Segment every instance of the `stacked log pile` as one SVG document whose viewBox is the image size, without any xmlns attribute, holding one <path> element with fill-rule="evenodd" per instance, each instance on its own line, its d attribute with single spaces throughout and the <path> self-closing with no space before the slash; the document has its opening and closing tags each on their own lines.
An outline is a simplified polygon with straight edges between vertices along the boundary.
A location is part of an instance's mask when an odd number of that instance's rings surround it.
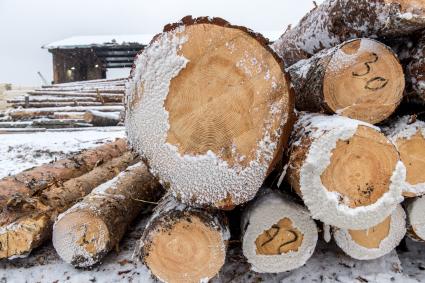
<svg viewBox="0 0 425 283">
<path fill-rule="evenodd" d="M 102 127 L 107 126 L 116 126 L 121 122 L 119 113 L 123 111 L 123 99 L 125 88 L 126 79 L 106 79 L 104 80 L 98 80 L 66 83 L 46 86 L 30 91 L 24 96 L 15 98 L 7 101 L 12 108 L 3 113 L 3 117 L 0 121 L 0 132 L 23 131 L 27 131 L 32 128 L 41 129 L 70 128 Z"/>
<path fill-rule="evenodd" d="M 90 267 L 102 261 L 103 256 L 118 244 L 131 222 L 148 205 L 157 204 L 135 251 L 135 257 L 145 264 L 155 278 L 165 282 L 204 282 L 216 276 L 224 263 L 229 239 L 237 240 L 253 270 L 264 274 L 289 271 L 304 265 L 312 255 L 319 237 L 319 227 L 324 227 L 324 238 L 328 242 L 332 239 L 348 255 L 361 261 L 378 258 L 392 251 L 407 234 L 416 240 L 425 241 L 424 216 L 425 122 L 405 98 L 405 89 L 420 91 L 416 85 L 423 74 L 417 66 L 421 60 L 405 62 L 398 59 L 396 52 L 382 42 L 390 38 L 395 40 L 425 29 L 425 3 L 418 1 L 375 0 L 369 1 L 328 0 L 313 10 L 295 27 L 287 31 L 272 46 L 259 34 L 240 26 L 235 26 L 219 18 L 183 18 L 179 23 L 167 25 L 136 58 L 125 95 L 125 123 L 128 141 L 133 153 L 127 152 L 103 164 L 118 162 L 116 174 L 105 174 L 104 182 L 95 179 L 93 168 L 62 175 L 55 171 L 42 182 L 43 176 L 26 182 L 25 175 L 4 180 L 8 186 L 2 202 L 6 222 L 0 223 L 2 258 L 25 254 L 52 235 L 55 249 L 63 259 L 77 267 Z M 88 122 L 110 123 L 114 115 L 89 111 L 84 118 Z M 129 159 L 139 162 L 132 154 L 140 154 L 140 163 L 127 167 Z M 236 217 L 227 217 L 236 206 L 242 213 Z M 97 180 L 79 188 L 74 182 L 86 182 Z M 412 70 L 407 79 L 403 77 L 408 69 Z M 75 92 L 76 85 L 65 86 Z M 15 181 L 21 185 L 14 188 Z"/>
</svg>

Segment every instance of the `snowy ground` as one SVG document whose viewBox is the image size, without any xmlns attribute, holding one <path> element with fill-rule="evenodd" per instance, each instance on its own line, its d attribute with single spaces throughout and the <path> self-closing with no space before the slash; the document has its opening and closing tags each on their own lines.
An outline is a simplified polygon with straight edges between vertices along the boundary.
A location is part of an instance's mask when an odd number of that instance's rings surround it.
<svg viewBox="0 0 425 283">
<path fill-rule="evenodd" d="M 379 259 L 370 261 L 357 261 L 345 256 L 341 250 L 333 243 L 327 244 L 321 241 L 318 245 L 312 258 L 301 268 L 291 272 L 276 274 L 263 275 L 248 271 L 249 267 L 241 253 L 239 242 L 231 241 L 227 261 L 219 276 L 211 281 L 215 283 L 230 282 L 377 282 L 425 282 L 425 245 L 407 240 L 408 252 L 393 252 Z M 59 259 L 50 243 L 46 244 L 32 253 L 29 258 L 6 261 L 0 261 L 0 283 L 23 282 L 149 282 L 154 282 L 145 266 L 133 260 L 132 255 L 134 247 L 142 232 L 148 216 L 141 216 L 138 222 L 133 225 L 121 244 L 119 252 L 114 251 L 107 256 L 102 264 L 90 270 L 75 269 Z M 123 129 L 111 132 L 91 131 L 71 132 L 53 132 L 26 134 L 0 135 L 0 177 L 17 172 L 35 165 L 55 159 L 84 148 L 92 147 L 98 144 L 124 135 Z"/>
</svg>

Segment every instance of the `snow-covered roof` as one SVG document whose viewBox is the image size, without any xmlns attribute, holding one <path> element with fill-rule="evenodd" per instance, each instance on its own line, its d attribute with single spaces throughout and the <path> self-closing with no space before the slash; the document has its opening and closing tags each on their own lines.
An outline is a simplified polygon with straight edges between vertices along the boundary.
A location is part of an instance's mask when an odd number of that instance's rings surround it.
<svg viewBox="0 0 425 283">
<path fill-rule="evenodd" d="M 111 46 L 130 45 L 134 44 L 141 45 L 146 45 L 150 42 L 154 35 L 152 34 L 134 34 L 132 35 L 111 35 L 77 36 L 71 37 L 42 46 L 42 48 L 47 49 L 55 49 L 59 48 L 63 49 L 80 48 L 85 48 L 100 47 Z"/>
<path fill-rule="evenodd" d="M 105 47 L 137 44 L 138 45 L 147 45 L 151 40 L 154 36 L 154 34 L 134 34 L 130 35 L 110 35 L 76 36 L 53 42 L 42 46 L 42 48 L 47 49 L 63 49 L 82 48 Z M 259 33 L 261 33 L 271 41 L 274 41 L 278 39 L 282 33 L 281 31 L 263 31 Z"/>
</svg>

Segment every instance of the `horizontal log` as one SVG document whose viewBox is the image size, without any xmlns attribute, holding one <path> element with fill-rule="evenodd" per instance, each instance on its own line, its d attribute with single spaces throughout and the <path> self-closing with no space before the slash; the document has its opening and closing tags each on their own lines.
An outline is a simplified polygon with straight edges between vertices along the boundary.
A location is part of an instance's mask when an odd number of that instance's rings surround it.
<svg viewBox="0 0 425 283">
<path fill-rule="evenodd" d="M 92 124 L 95 126 L 117 126 L 120 121 L 120 114 L 115 114 L 118 112 L 113 112 L 107 113 L 96 111 L 90 110 L 92 111 L 87 111 L 84 116 L 84 121 L 88 123 Z"/>
<path fill-rule="evenodd" d="M 119 112 L 124 110 L 124 106 L 80 106 L 76 107 L 61 107 L 41 108 L 37 108 L 17 109 L 9 111 L 8 114 L 11 118 L 15 120 L 24 119 L 28 119 L 38 117 L 45 117 L 50 115 L 54 115 L 54 113 L 63 112 L 85 112 L 90 110 L 94 110 L 104 112 Z"/>
<path fill-rule="evenodd" d="M 98 98 L 94 96 L 68 96 L 64 97 L 62 96 L 42 95 L 38 95 L 34 96 L 32 95 L 28 97 L 30 103 L 35 102 L 39 103 L 44 102 L 71 102 L 75 101 L 82 102 L 94 102 L 98 101 Z M 20 96 L 22 97 L 18 97 L 11 99 L 7 100 L 7 103 L 25 103 L 25 97 Z"/>
<path fill-rule="evenodd" d="M 37 91 L 31 91 L 27 93 L 32 96 L 30 96 L 30 101 L 36 97 L 41 97 L 38 99 L 42 100 L 46 97 L 57 97 L 57 99 L 68 99 L 72 98 L 85 99 L 96 99 L 95 101 L 102 99 L 106 102 L 123 102 L 123 94 L 119 93 L 113 93 L 91 92 L 57 91 L 41 91 L 35 90 Z"/>
<path fill-rule="evenodd" d="M 127 78 L 119 78 L 115 79 L 103 79 L 93 80 L 81 81 L 65 83 L 46 85 L 42 86 L 42 88 L 51 88 L 64 87 L 71 86 L 90 85 L 99 85 L 103 84 L 112 85 L 121 84 L 127 80 Z"/>
<path fill-rule="evenodd" d="M 117 103 L 111 103 L 93 102 L 89 102 L 72 101 L 68 102 L 29 102 L 15 103 L 11 104 L 11 107 L 16 108 L 22 107 L 27 108 L 39 108 L 58 107 L 68 107 L 89 106 L 100 106 L 107 105 L 111 106 L 118 105 Z"/>
<path fill-rule="evenodd" d="M 25 134 L 41 132 L 72 132 L 76 131 L 81 132 L 81 131 L 112 132 L 122 132 L 126 129 L 124 127 L 116 126 L 112 127 L 97 127 L 75 128 L 60 128 L 56 129 L 52 128 L 51 129 L 41 128 L 0 128 L 0 134 Z"/>
</svg>

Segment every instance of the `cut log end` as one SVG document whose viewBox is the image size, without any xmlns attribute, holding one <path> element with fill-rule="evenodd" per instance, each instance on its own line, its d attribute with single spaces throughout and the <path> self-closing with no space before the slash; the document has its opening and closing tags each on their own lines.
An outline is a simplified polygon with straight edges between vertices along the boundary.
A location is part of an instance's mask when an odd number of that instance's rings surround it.
<svg viewBox="0 0 425 283">
<path fill-rule="evenodd" d="M 243 243 L 243 252 L 254 271 L 262 273 L 272 273 L 288 271 L 302 266 L 311 256 L 315 248 L 318 236 L 317 229 L 315 223 L 305 208 L 292 202 L 276 192 L 269 191 L 259 197 L 251 203 L 244 213 L 242 225 Z"/>
<path fill-rule="evenodd" d="M 225 250 L 223 246 L 223 240 L 220 231 L 212 228 L 197 217 L 192 217 L 185 219 L 180 219 L 171 225 L 169 229 L 159 228 L 151 237 L 152 241 L 147 250 L 148 250 L 144 260 L 154 274 L 164 282 L 201 282 L 202 279 L 214 277 L 219 271 L 224 263 L 225 255 Z"/>
<path fill-rule="evenodd" d="M 406 174 L 404 165 L 400 162 L 398 153 L 394 145 L 381 133 L 375 128 L 368 124 L 340 116 L 329 116 L 301 113 L 301 117 L 295 127 L 293 144 L 291 150 L 287 178 L 290 184 L 303 199 L 315 219 L 336 227 L 348 229 L 363 229 L 376 225 L 388 217 L 402 199 L 402 191 Z"/>
<path fill-rule="evenodd" d="M 425 225 L 424 221 L 425 215 L 425 197 L 420 197 L 410 202 L 407 207 L 408 223 L 408 236 L 415 241 L 419 241 L 424 242 L 425 240 Z"/>
<path fill-rule="evenodd" d="M 65 261 L 77 267 L 87 267 L 91 266 L 104 256 L 109 251 L 110 245 L 110 241 L 109 230 L 106 224 L 100 219 L 94 216 L 90 213 L 86 211 L 75 211 L 65 215 L 55 224 L 53 238 L 53 244 L 60 257 Z"/>
<path fill-rule="evenodd" d="M 403 208 L 399 205 L 393 213 L 382 222 L 375 226 L 364 230 L 358 230 L 334 229 L 334 237 L 337 244 L 346 254 L 356 259 L 363 260 L 368 260 L 380 257 L 392 251 L 400 242 L 403 239 L 406 232 L 406 222 L 405 220 L 406 216 Z"/>
<path fill-rule="evenodd" d="M 384 135 L 372 128 L 364 126 L 359 126 L 355 134 L 349 140 L 339 140 L 333 150 L 330 163 L 321 176 L 322 183 L 329 192 L 336 192 L 340 195 L 342 202 L 352 208 L 371 205 L 379 200 L 389 189 L 392 175 L 398 161 L 398 155 L 396 150 L 393 145 L 388 142 Z"/>
<path fill-rule="evenodd" d="M 197 205 L 230 206 L 245 202 L 254 197 L 262 182 L 279 158 L 278 151 L 285 147 L 291 125 L 290 121 L 293 113 L 293 100 L 288 81 L 282 70 L 283 64 L 265 43 L 245 29 L 227 24 L 222 20 L 202 20 L 184 20 L 182 24 L 158 35 L 136 60 L 130 87 L 127 92 L 126 126 L 130 142 L 148 161 L 152 169 L 164 183 L 169 183 L 171 192 L 183 202 Z"/>
<path fill-rule="evenodd" d="M 327 106 L 335 113 L 355 119 L 360 120 L 374 124 L 384 120 L 392 114 L 402 100 L 404 88 L 404 75 L 401 65 L 393 52 L 384 45 L 376 41 L 368 39 L 359 39 L 347 42 L 335 52 L 326 68 L 323 85 L 324 99 Z"/>
</svg>

